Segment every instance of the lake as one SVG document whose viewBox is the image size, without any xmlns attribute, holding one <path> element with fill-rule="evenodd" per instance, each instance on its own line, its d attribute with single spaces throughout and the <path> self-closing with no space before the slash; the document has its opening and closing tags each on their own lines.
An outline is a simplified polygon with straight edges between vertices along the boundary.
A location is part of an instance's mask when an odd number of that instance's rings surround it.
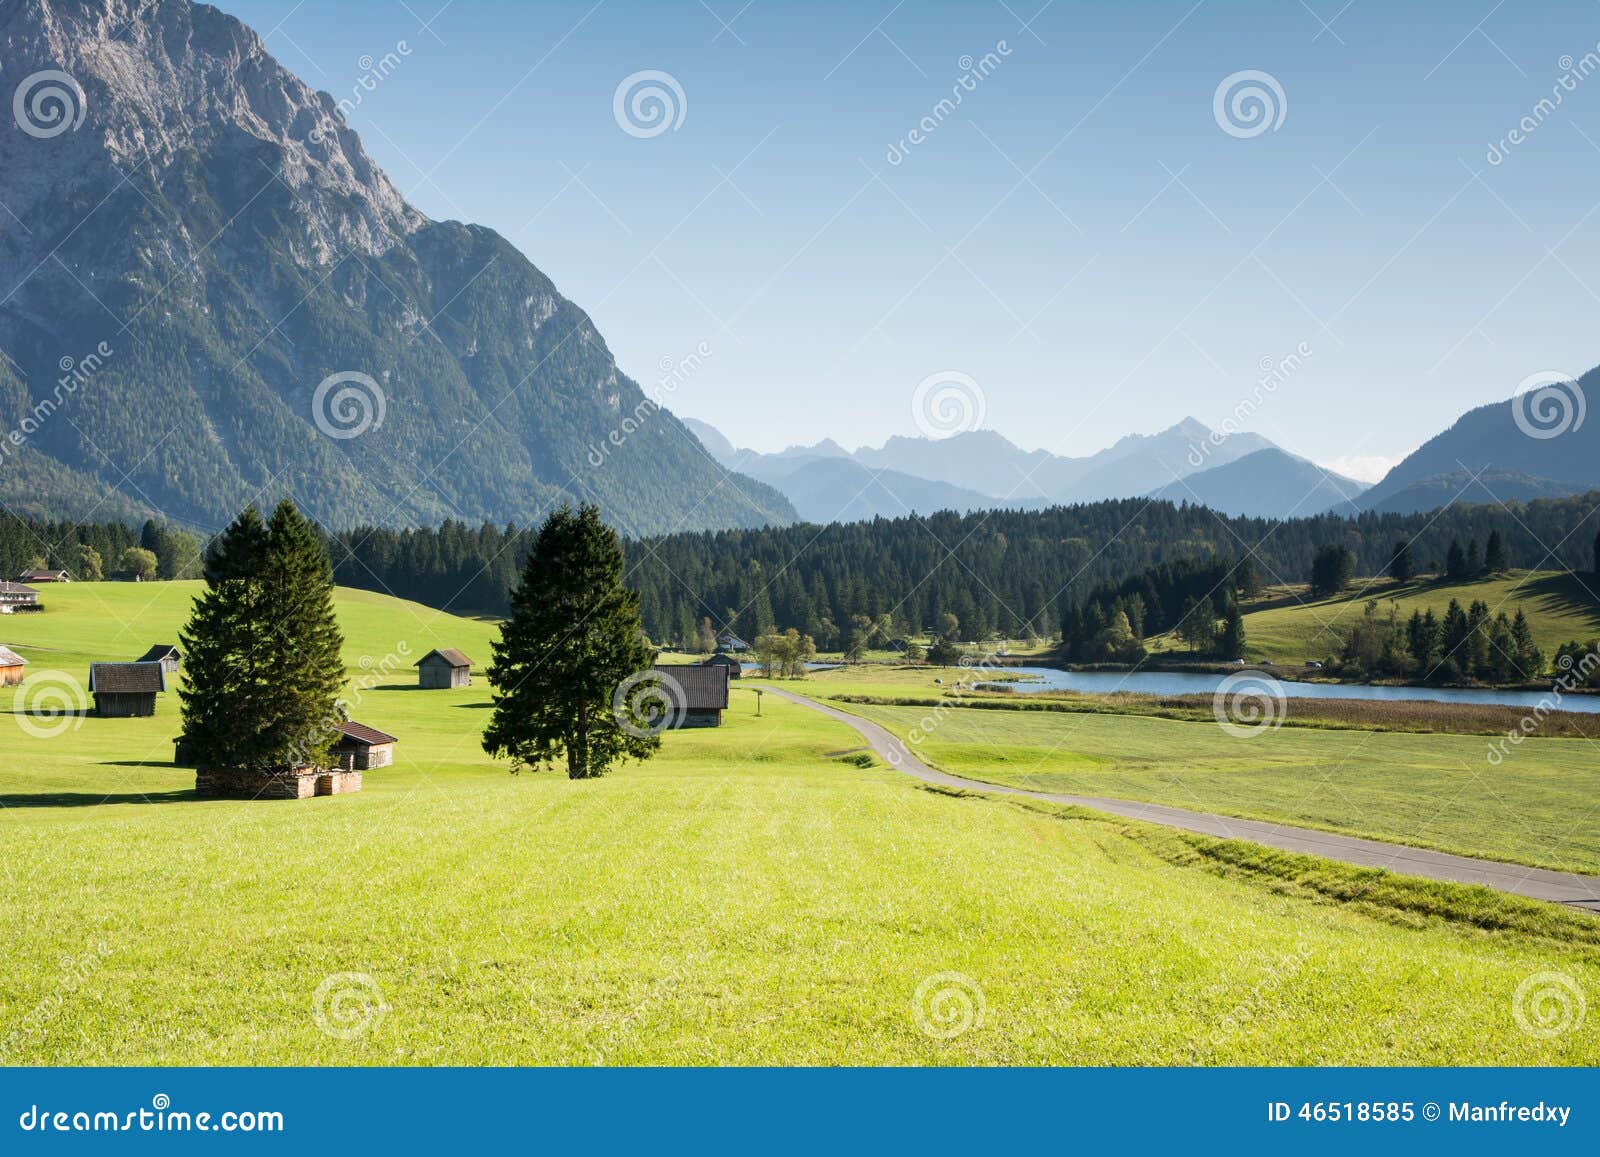
<svg viewBox="0 0 1600 1157">
<path fill-rule="evenodd" d="M 981 676 L 986 680 L 1002 675 L 1022 675 L 1035 677 L 1011 684 L 1020 693 L 1059 690 L 1099 693 L 1125 692 L 1163 696 L 1212 694 L 1226 679 L 1255 670 L 1247 667 L 1232 675 L 1205 673 L 1143 671 L 1137 672 L 1104 672 L 1070 671 L 1040 667 L 995 668 Z M 1274 679 L 1284 696 L 1333 699 L 1416 700 L 1533 707 L 1543 702 L 1548 709 L 1555 706 L 1554 692 L 1393 686 L 1341 683 L 1319 683 Z M 1560 710 L 1600 714 L 1600 695 L 1566 694 L 1559 703 Z M 979 668 L 970 669 L 977 677 Z"/>
</svg>

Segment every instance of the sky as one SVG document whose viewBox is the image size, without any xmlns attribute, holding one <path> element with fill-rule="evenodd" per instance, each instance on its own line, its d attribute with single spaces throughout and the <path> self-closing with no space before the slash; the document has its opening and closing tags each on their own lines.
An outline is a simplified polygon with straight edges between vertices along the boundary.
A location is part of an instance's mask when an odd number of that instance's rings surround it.
<svg viewBox="0 0 1600 1157">
<path fill-rule="evenodd" d="M 1600 4 L 1347 0 L 897 3 L 893 0 L 512 3 L 508 0 L 220 0 L 310 85 L 347 99 L 347 120 L 409 200 L 429 216 L 483 224 L 503 233 L 594 319 L 623 369 L 677 413 L 710 421 L 738 445 L 764 450 L 831 437 L 850 447 L 980 422 L 1026 448 L 1076 456 L 1191 415 L 1214 427 L 1255 431 L 1323 464 L 1370 480 L 1470 407 L 1507 398 L 1532 374 L 1579 374 L 1600 361 Z M 672 110 L 653 120 L 627 97 L 654 84 Z M 662 386 L 662 366 L 694 363 Z"/>
</svg>

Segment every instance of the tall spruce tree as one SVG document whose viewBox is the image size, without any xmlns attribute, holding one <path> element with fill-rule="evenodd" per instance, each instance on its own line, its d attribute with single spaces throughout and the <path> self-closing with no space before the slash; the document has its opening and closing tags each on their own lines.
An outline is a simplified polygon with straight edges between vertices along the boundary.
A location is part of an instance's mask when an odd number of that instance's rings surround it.
<svg viewBox="0 0 1600 1157">
<path fill-rule="evenodd" d="M 1507 554 L 1499 529 L 1490 531 L 1485 547 L 1483 562 L 1485 568 L 1488 572 L 1497 573 L 1505 571 L 1509 565 Z"/>
<path fill-rule="evenodd" d="M 204 560 L 205 591 L 197 598 L 189 623 L 179 636 L 185 655 L 185 678 L 181 693 L 184 743 L 196 764 L 202 768 L 268 771 L 306 765 L 325 765 L 342 716 L 336 700 L 345 678 L 339 649 L 343 643 L 333 611 L 331 568 L 321 536 L 289 502 L 282 503 L 266 524 L 250 506 L 214 541 Z"/>
<path fill-rule="evenodd" d="M 642 729 L 625 700 L 620 718 L 613 705 L 621 685 L 650 666 L 656 654 L 644 640 L 637 594 L 623 587 L 624 560 L 617 536 L 601 520 L 598 508 L 584 503 L 576 513 L 565 507 L 553 513 L 541 527 L 511 598 L 511 614 L 502 627 L 487 676 L 494 690 L 494 713 L 482 739 L 486 752 L 513 760 L 513 770 L 548 767 L 563 759 L 571 779 L 599 777 L 621 758 L 648 758 L 660 744 L 659 737 Z M 647 683 L 636 685 L 627 699 L 649 692 Z"/>
</svg>

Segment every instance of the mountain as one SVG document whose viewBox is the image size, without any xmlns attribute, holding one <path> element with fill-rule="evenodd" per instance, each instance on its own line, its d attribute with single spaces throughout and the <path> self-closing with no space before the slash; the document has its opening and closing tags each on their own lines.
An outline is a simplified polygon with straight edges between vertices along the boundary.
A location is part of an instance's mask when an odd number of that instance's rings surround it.
<svg viewBox="0 0 1600 1157">
<path fill-rule="evenodd" d="M 1554 381 L 1501 402 L 1476 407 L 1401 461 L 1362 497 L 1361 504 L 1366 509 L 1406 512 L 1433 509 L 1445 501 L 1490 502 L 1581 493 L 1600 485 L 1600 419 L 1588 419 L 1589 402 L 1600 401 L 1600 370 L 1592 370 L 1573 382 Z"/>
<path fill-rule="evenodd" d="M 996 507 L 997 502 L 991 496 L 889 470 L 873 470 L 848 457 L 822 456 L 808 462 L 783 478 L 780 487 L 804 521 L 817 523 L 863 521 L 879 517 L 898 518 L 914 513 L 926 515 L 943 510 L 966 512 Z"/>
<path fill-rule="evenodd" d="M 74 514 L 86 506 L 132 514 L 154 511 L 201 526 L 217 526 L 245 503 L 290 495 L 326 524 L 417 524 L 451 518 L 529 521 L 554 500 L 589 498 L 627 533 L 792 521 L 795 511 L 775 490 L 721 469 L 683 425 L 622 372 L 589 317 L 505 239 L 486 227 L 429 219 L 412 207 L 370 159 L 328 95 L 314 92 L 272 58 L 255 32 L 214 8 L 181 0 L 7 0 L 0 10 L 0 70 L 14 110 L 0 124 L 0 426 L 22 430 L 27 445 L 0 460 L 0 502 Z"/>
<path fill-rule="evenodd" d="M 1368 487 L 1364 483 L 1324 470 L 1307 460 L 1275 448 L 1259 450 L 1226 464 L 1199 471 L 1152 492 L 1150 496 L 1178 503 L 1185 501 L 1200 504 L 1233 517 L 1307 517 L 1328 512 L 1345 515 L 1358 513 L 1353 501 Z"/>
<path fill-rule="evenodd" d="M 856 452 L 855 458 L 867 467 L 891 470 L 985 494 L 1022 500 L 1051 497 L 1062 481 L 1054 471 L 1057 463 L 1068 462 L 1043 451 L 1024 451 L 993 430 L 980 430 L 959 433 L 942 439 L 893 436 L 879 449 L 864 447 Z"/>
</svg>

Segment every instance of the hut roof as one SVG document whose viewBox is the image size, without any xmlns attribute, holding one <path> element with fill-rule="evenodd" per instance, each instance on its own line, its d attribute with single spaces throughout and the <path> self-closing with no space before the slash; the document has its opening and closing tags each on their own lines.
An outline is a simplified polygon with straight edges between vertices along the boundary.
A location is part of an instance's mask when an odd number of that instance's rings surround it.
<svg viewBox="0 0 1600 1157">
<path fill-rule="evenodd" d="M 167 689 L 165 672 L 159 662 L 101 662 L 90 664 L 89 693 L 146 693 L 163 692 Z"/>
<path fill-rule="evenodd" d="M 335 746 L 373 746 L 394 743 L 397 738 L 368 726 L 352 721 L 347 721 L 341 725 L 342 737 Z"/>
<path fill-rule="evenodd" d="M 453 668 L 469 667 L 473 665 L 472 660 L 461 651 L 453 648 L 438 648 L 431 651 L 418 660 L 415 666 L 420 666 L 431 658 L 437 657 Z"/>
<path fill-rule="evenodd" d="M 38 592 L 32 588 L 20 583 L 12 582 L 8 580 L 0 580 L 0 594 L 15 595 L 30 595 L 37 596 Z"/>
<path fill-rule="evenodd" d="M 168 658 L 181 659 L 181 654 L 177 646 L 168 644 L 158 644 L 149 648 L 137 662 L 159 662 Z"/>
<path fill-rule="evenodd" d="M 719 710 L 727 708 L 729 699 L 729 684 L 728 667 L 721 665 L 692 664 L 688 665 L 655 665 L 651 671 L 665 680 L 669 679 L 683 690 L 685 708 L 689 710 Z"/>
<path fill-rule="evenodd" d="M 22 666 L 26 665 L 26 661 L 7 647 L 0 645 L 0 667 L 9 667 Z"/>
<path fill-rule="evenodd" d="M 26 570 L 19 577 L 19 581 L 24 583 L 36 581 L 51 582 L 70 577 L 67 571 L 58 569 L 40 568 Z"/>
</svg>

